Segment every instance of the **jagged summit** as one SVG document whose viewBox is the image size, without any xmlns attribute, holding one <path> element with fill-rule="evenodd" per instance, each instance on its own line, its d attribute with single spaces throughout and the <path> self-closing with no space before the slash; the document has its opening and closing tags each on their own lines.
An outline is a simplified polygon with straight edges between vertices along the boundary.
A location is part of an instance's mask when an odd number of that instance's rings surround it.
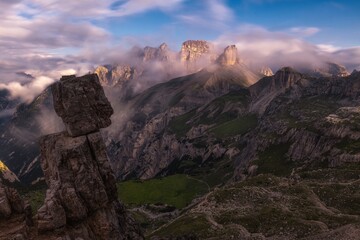
<svg viewBox="0 0 360 240">
<path fill-rule="evenodd" d="M 166 43 L 162 43 L 159 47 L 159 49 L 163 50 L 168 49 L 168 45 Z"/>
<path fill-rule="evenodd" d="M 285 91 L 291 87 L 304 77 L 303 75 L 294 69 L 290 67 L 284 67 L 279 70 L 272 76 L 263 78 L 251 86 L 249 88 L 251 95 L 254 100 L 252 106 L 252 111 L 261 113 L 265 110 L 267 106 L 272 100 L 274 98 L 279 94 Z"/>
<path fill-rule="evenodd" d="M 270 67 L 269 67 L 263 66 L 265 67 L 261 67 L 259 72 L 265 76 L 273 76 L 274 74 Z"/>
<path fill-rule="evenodd" d="M 114 87 L 112 86 L 121 87 L 125 84 L 130 80 L 135 78 L 138 77 L 139 73 L 135 68 L 129 65 L 125 64 L 121 65 L 107 66 L 97 68 L 95 72 L 96 73 L 98 74 L 100 82 L 102 86 L 107 86 Z"/>
<path fill-rule="evenodd" d="M 183 43 L 182 46 L 180 53 L 180 58 L 182 62 L 193 62 L 197 60 L 203 56 L 210 53 L 212 50 L 212 46 L 209 42 L 202 40 L 188 40 Z"/>
<path fill-rule="evenodd" d="M 183 42 L 181 50 L 181 60 L 184 61 L 191 61 L 195 60 L 203 54 L 205 53 L 209 53 L 211 48 L 210 45 L 210 43 L 204 40 L 188 40 L 184 42 Z"/>
<path fill-rule="evenodd" d="M 288 85 L 286 86 L 292 85 L 293 82 L 299 79 L 301 79 L 302 75 L 301 73 L 290 67 L 283 67 L 275 73 L 274 78 L 277 82 L 284 84 Z"/>
<path fill-rule="evenodd" d="M 238 54 L 237 49 L 235 45 L 230 45 L 225 48 L 224 51 L 219 57 L 216 62 L 221 65 L 224 66 L 232 66 L 239 62 L 238 59 Z"/>
<path fill-rule="evenodd" d="M 324 62 L 321 67 L 317 67 L 310 71 L 310 75 L 314 76 L 315 77 L 345 77 L 349 75 L 350 75 L 348 71 L 345 66 L 332 62 Z"/>
<path fill-rule="evenodd" d="M 166 43 L 162 43 L 158 48 L 154 47 L 146 46 L 143 50 L 143 54 L 142 54 L 144 63 L 145 62 L 152 61 L 169 61 L 173 59 L 172 54 Z"/>
</svg>

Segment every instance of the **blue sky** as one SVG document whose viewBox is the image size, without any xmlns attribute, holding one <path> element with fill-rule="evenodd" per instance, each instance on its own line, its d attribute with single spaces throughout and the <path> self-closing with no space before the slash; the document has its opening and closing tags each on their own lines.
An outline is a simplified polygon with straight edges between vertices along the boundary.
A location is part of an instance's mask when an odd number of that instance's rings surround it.
<svg viewBox="0 0 360 240">
<path fill-rule="evenodd" d="M 237 0 L 217 1 L 229 10 L 230 15 L 226 18 L 220 20 L 213 17 L 209 17 L 206 12 L 210 12 L 208 4 L 213 0 L 201 0 L 193 1 L 184 1 L 174 9 L 165 10 L 161 9 L 150 9 L 144 12 L 136 13 L 130 16 L 98 20 L 96 23 L 105 28 L 119 38 L 131 36 L 141 38 L 151 38 L 151 34 L 155 39 L 161 36 L 168 39 L 173 42 L 179 43 L 187 39 L 204 39 L 213 40 L 225 32 L 231 31 L 242 25 L 255 25 L 263 27 L 270 31 L 294 34 L 315 44 L 327 44 L 342 47 L 350 47 L 359 45 L 360 33 L 360 1 L 289 0 L 249 0 L 241 1 Z M 205 24 L 187 21 L 180 17 L 185 16 L 196 16 L 207 22 Z M 310 32 L 305 35 L 306 29 Z"/>
<path fill-rule="evenodd" d="M 354 68 L 360 69 L 360 1 L 340 0 L 166 0 L 61 0 L 0 0 L 0 88 L 13 89 L 30 98 L 51 82 L 66 74 L 81 74 L 90 71 L 94 66 L 119 61 L 132 46 L 158 46 L 165 41 L 175 51 L 180 50 L 182 42 L 191 39 L 209 40 L 220 49 L 227 45 L 236 44 L 241 57 L 257 64 L 279 66 L 299 60 L 313 63 L 330 60 L 347 66 L 351 72 Z M 17 72 L 25 72 L 35 77 L 29 84 L 29 79 L 22 80 Z"/>
</svg>

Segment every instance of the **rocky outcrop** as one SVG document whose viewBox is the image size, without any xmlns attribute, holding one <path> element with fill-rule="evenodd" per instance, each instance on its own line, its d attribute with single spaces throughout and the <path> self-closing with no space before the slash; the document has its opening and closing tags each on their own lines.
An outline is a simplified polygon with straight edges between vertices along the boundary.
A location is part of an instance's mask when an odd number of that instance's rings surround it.
<svg viewBox="0 0 360 240">
<path fill-rule="evenodd" d="M 109 75 L 109 71 L 108 67 L 104 66 L 98 66 L 94 71 L 98 76 L 100 82 L 102 86 L 105 86 L 109 84 L 108 75 Z"/>
<path fill-rule="evenodd" d="M 134 67 L 132 67 L 128 65 L 116 65 L 114 66 L 108 65 L 106 66 L 100 66 L 96 68 L 94 72 L 98 75 L 99 79 L 101 85 L 105 87 L 116 87 L 121 88 L 125 86 L 131 80 L 140 77 L 141 73 Z"/>
<path fill-rule="evenodd" d="M 274 74 L 270 67 L 264 67 L 260 68 L 259 72 L 263 75 L 266 76 L 273 76 Z"/>
<path fill-rule="evenodd" d="M 49 238 L 60 237 L 59 239 L 115 239 L 144 239 L 133 220 L 129 218 L 123 206 L 117 199 L 116 182 L 106 154 L 106 148 L 99 129 L 108 126 L 111 122 L 109 118 L 113 111 L 104 94 L 96 75 L 87 75 L 82 77 L 65 77 L 53 87 L 53 94 L 56 112 L 63 118 L 67 128 L 66 132 L 58 133 L 45 136 L 40 140 L 41 150 L 41 164 L 48 187 L 44 204 L 38 211 L 37 219 L 39 236 L 45 236 Z"/>
<path fill-rule="evenodd" d="M 75 76 L 70 76 L 62 77 L 60 81 L 53 86 L 53 90 L 54 108 L 56 112 L 64 121 L 68 134 L 73 137 L 82 135 L 96 131 L 101 128 L 107 127 L 111 124 L 110 117 L 113 113 L 113 110 L 103 91 L 98 78 L 97 74 L 90 74 L 83 77 L 76 78 Z"/>
<path fill-rule="evenodd" d="M 223 53 L 221 54 L 217 60 L 217 64 L 218 63 L 223 66 L 232 66 L 238 63 L 238 54 L 237 49 L 235 45 L 232 45 L 225 48 Z"/>
<path fill-rule="evenodd" d="M 169 49 L 166 43 L 162 43 L 158 48 L 150 47 L 148 46 L 144 48 L 143 53 L 143 60 L 144 62 L 153 61 L 166 61 L 173 60 L 173 55 L 171 51 Z"/>
<path fill-rule="evenodd" d="M 17 176 L 1 161 L 0 162 L 0 179 L 2 179 L 4 181 L 11 182 L 9 183 L 19 182 L 19 180 Z"/>
<path fill-rule="evenodd" d="M 249 88 L 252 96 L 254 97 L 261 96 L 265 95 L 272 92 L 276 92 L 285 90 L 289 88 L 302 78 L 302 74 L 293 69 L 289 67 L 285 67 L 277 71 L 275 75 L 269 78 L 264 78 L 260 80 L 255 84 Z"/>
<path fill-rule="evenodd" d="M 206 54 L 209 54 L 211 50 L 211 47 L 209 42 L 202 40 L 188 40 L 183 43 L 181 48 L 180 57 L 182 62 L 194 62 Z"/>
<path fill-rule="evenodd" d="M 29 228 L 32 224 L 32 214 L 30 205 L 22 200 L 20 196 L 16 190 L 12 188 L 6 186 L 0 181 L 0 240 L 17 239 L 28 239 L 29 233 Z"/>
<path fill-rule="evenodd" d="M 249 87 L 250 92 L 253 99 L 251 109 L 251 111 L 262 113 L 268 105 L 274 98 L 280 94 L 285 92 L 286 90 L 290 88 L 303 78 L 303 75 L 295 70 L 289 67 L 285 67 L 277 71 L 274 76 L 269 77 L 265 77 L 261 79 L 253 85 Z"/>
<path fill-rule="evenodd" d="M 209 42 L 202 40 L 188 40 L 183 43 L 182 46 L 180 53 L 180 61 L 184 63 L 187 71 L 190 73 L 195 72 L 201 69 L 202 67 L 214 62 L 215 61 L 217 56 L 213 53 L 213 47 Z"/>
<path fill-rule="evenodd" d="M 311 71 L 310 74 L 311 75 L 317 77 L 344 77 L 349 76 L 349 72 L 347 71 L 346 67 L 336 63 L 331 62 L 327 62 L 323 64 L 323 66 L 313 69 L 312 73 Z"/>
</svg>

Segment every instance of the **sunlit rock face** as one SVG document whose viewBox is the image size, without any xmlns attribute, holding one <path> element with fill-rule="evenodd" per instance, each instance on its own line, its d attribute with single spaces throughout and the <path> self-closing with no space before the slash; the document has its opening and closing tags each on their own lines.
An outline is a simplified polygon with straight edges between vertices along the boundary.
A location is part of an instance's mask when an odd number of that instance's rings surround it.
<svg viewBox="0 0 360 240">
<path fill-rule="evenodd" d="M 238 64 L 238 54 L 237 49 L 235 45 L 231 45 L 225 48 L 223 53 L 221 54 L 217 60 L 218 63 L 223 66 L 231 66 L 236 64 L 237 62 Z"/>
<path fill-rule="evenodd" d="M 316 77 L 345 77 L 350 75 L 346 67 L 336 63 L 332 62 L 326 62 L 320 67 L 314 68 L 312 72 L 310 72 L 310 75 L 312 75 Z"/>
<path fill-rule="evenodd" d="M 217 56 L 214 52 L 213 50 L 213 46 L 208 42 L 203 40 L 188 40 L 183 43 L 182 46 L 180 53 L 180 60 L 185 66 L 188 73 L 192 73 L 200 70 L 205 66 L 210 64 L 211 63 L 215 62 Z"/>
<path fill-rule="evenodd" d="M 157 48 L 148 46 L 144 48 L 143 53 L 143 60 L 144 62 L 153 61 L 168 61 L 173 60 L 173 54 L 168 47 L 169 46 L 165 43 L 163 43 Z"/>
<path fill-rule="evenodd" d="M 105 87 L 105 86 L 110 87 L 123 87 L 130 80 L 138 77 L 140 74 L 135 67 L 132 67 L 128 65 L 118 65 L 110 66 L 112 65 L 108 65 L 104 66 L 99 66 L 95 69 L 94 73 L 96 73 L 97 74 L 101 85 Z"/>
<path fill-rule="evenodd" d="M 11 183 L 18 182 L 19 182 L 19 180 L 15 174 L 1 161 L 0 162 L 0 179 L 4 180 Z"/>
<path fill-rule="evenodd" d="M 260 69 L 260 73 L 264 75 L 265 76 L 273 76 L 274 74 L 272 70 L 270 69 L 272 68 L 267 67 L 263 67 L 261 68 Z"/>
<path fill-rule="evenodd" d="M 188 40 L 183 43 L 181 48 L 180 57 L 182 62 L 193 62 L 197 60 L 206 54 L 209 54 L 211 50 L 211 47 L 209 42 L 202 40 Z"/>
</svg>

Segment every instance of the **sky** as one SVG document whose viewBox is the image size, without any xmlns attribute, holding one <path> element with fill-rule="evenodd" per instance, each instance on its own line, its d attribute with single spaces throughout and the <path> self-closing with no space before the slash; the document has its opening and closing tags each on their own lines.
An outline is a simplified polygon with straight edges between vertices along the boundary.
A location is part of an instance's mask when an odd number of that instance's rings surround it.
<svg viewBox="0 0 360 240">
<path fill-rule="evenodd" d="M 182 41 L 192 39 L 201 39 L 210 41 L 219 46 L 236 44 L 240 55 L 266 65 L 276 59 L 283 59 L 278 65 L 297 59 L 305 61 L 315 61 L 325 57 L 353 69 L 360 67 L 360 1 L 340 0 L 329 1 L 321 0 L 136 0 L 84 0 L 80 1 L 68 0 L 0 0 L 0 89 L 9 89 L 15 97 L 22 97 L 24 101 L 29 101 L 46 86 L 59 79 L 61 75 L 87 72 L 97 65 L 108 63 L 119 57 L 135 45 L 143 47 L 147 45 L 158 46 L 165 41 L 173 50 L 180 51 Z"/>
</svg>

